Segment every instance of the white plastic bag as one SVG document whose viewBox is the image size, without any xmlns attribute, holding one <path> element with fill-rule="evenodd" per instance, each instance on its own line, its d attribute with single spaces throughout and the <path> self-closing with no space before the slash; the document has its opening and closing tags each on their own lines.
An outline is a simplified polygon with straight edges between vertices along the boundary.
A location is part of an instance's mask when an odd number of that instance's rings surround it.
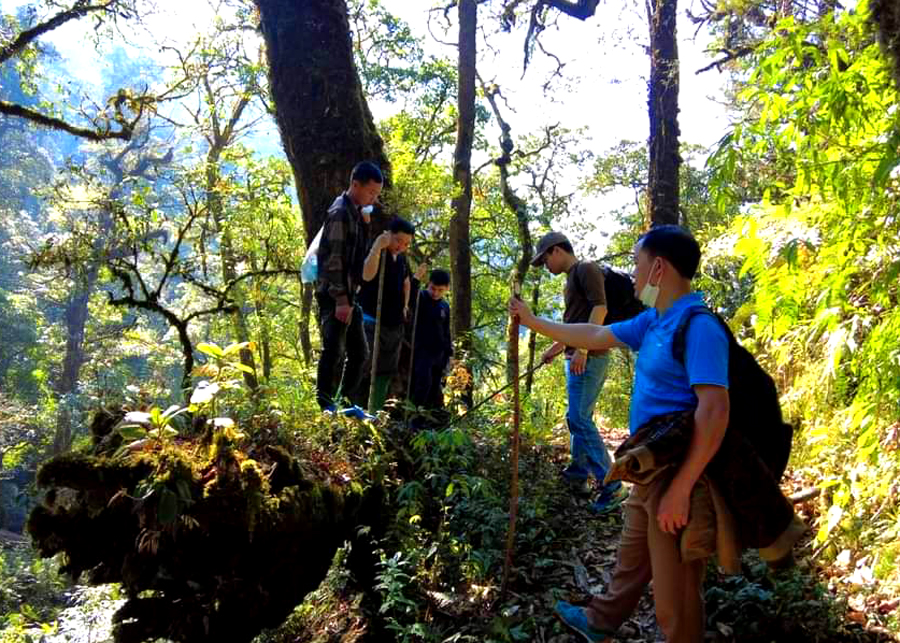
<svg viewBox="0 0 900 643">
<path fill-rule="evenodd" d="M 315 236 L 306 253 L 300 269 L 302 283 L 314 283 L 317 279 L 317 254 L 324 225 Z"/>
</svg>

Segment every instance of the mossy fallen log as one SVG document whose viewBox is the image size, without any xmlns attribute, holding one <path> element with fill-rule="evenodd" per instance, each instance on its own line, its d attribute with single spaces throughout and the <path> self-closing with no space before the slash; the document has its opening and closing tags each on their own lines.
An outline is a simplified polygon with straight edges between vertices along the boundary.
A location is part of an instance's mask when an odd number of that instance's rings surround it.
<svg viewBox="0 0 900 643">
<path fill-rule="evenodd" d="M 257 447 L 244 454 L 221 431 L 209 445 L 200 440 L 146 441 L 129 446 L 99 444 L 93 454 L 69 454 L 52 459 L 39 470 L 38 484 L 48 490 L 45 503 L 31 513 L 26 527 L 42 557 L 64 553 L 64 571 L 93 584 L 121 582 L 129 600 L 115 615 L 115 642 L 130 643 L 164 638 L 176 641 L 249 641 L 264 628 L 277 627 L 325 576 L 337 547 L 354 535 L 360 525 L 372 525 L 379 519 L 383 497 L 380 487 L 337 486 L 304 473 L 302 461 L 278 446 Z"/>
</svg>

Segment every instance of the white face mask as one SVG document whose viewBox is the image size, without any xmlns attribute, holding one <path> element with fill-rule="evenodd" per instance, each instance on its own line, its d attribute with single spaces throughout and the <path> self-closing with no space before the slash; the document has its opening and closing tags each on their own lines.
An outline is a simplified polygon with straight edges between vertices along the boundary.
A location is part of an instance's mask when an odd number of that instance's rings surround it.
<svg viewBox="0 0 900 643">
<path fill-rule="evenodd" d="M 650 280 L 650 274 L 651 276 L 655 267 L 655 261 L 649 272 L 647 282 L 640 292 L 639 298 L 642 303 L 649 308 L 654 307 L 659 295 L 660 289 L 659 285 L 651 285 Z"/>
<path fill-rule="evenodd" d="M 649 282 L 642 288 L 639 299 L 642 303 L 649 308 L 654 307 L 659 295 L 659 285 L 653 286 Z"/>
</svg>

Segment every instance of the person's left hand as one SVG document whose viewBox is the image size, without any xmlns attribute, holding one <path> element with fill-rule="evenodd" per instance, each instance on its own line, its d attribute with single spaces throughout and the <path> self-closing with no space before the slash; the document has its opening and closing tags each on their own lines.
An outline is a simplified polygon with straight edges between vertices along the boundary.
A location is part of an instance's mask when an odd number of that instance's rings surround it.
<svg viewBox="0 0 900 643">
<path fill-rule="evenodd" d="M 582 375 L 585 371 L 587 359 L 587 354 L 581 350 L 577 350 L 572 356 L 570 360 L 570 371 L 575 375 Z"/>
<path fill-rule="evenodd" d="M 657 512 L 657 521 L 661 530 L 672 535 L 676 535 L 678 531 L 686 526 L 689 518 L 691 489 L 685 489 L 673 481 L 660 500 Z"/>
<path fill-rule="evenodd" d="M 410 321 L 410 307 L 407 305 L 405 305 L 403 311 L 403 319 L 405 323 Z"/>
</svg>

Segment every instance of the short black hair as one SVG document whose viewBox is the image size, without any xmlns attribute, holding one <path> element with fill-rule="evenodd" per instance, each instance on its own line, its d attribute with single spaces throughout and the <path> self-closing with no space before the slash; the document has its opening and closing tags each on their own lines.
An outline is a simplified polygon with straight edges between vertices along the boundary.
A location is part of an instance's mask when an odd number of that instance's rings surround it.
<svg viewBox="0 0 900 643">
<path fill-rule="evenodd" d="M 449 271 L 438 268 L 432 270 L 429 276 L 429 282 L 436 286 L 449 286 L 451 277 Z"/>
<path fill-rule="evenodd" d="M 548 252 L 554 248 L 558 247 L 562 249 L 568 253 L 574 256 L 575 254 L 573 247 L 569 241 L 565 241 L 554 245 L 548 249 Z"/>
<path fill-rule="evenodd" d="M 654 226 L 640 237 L 638 241 L 640 250 L 644 250 L 652 257 L 660 257 L 666 260 L 674 266 L 681 276 L 687 279 L 693 279 L 699 266 L 701 253 L 699 245 L 689 231 L 678 225 L 667 224 Z"/>
<path fill-rule="evenodd" d="M 415 235 L 415 226 L 408 221 L 400 217 L 396 217 L 389 223 L 388 230 L 393 233 L 404 233 L 410 235 Z"/>
<path fill-rule="evenodd" d="M 377 165 L 370 161 L 364 161 L 357 164 L 353 169 L 351 173 L 351 181 L 357 181 L 362 184 L 366 184 L 373 181 L 382 185 L 384 181 L 383 174 Z"/>
</svg>

